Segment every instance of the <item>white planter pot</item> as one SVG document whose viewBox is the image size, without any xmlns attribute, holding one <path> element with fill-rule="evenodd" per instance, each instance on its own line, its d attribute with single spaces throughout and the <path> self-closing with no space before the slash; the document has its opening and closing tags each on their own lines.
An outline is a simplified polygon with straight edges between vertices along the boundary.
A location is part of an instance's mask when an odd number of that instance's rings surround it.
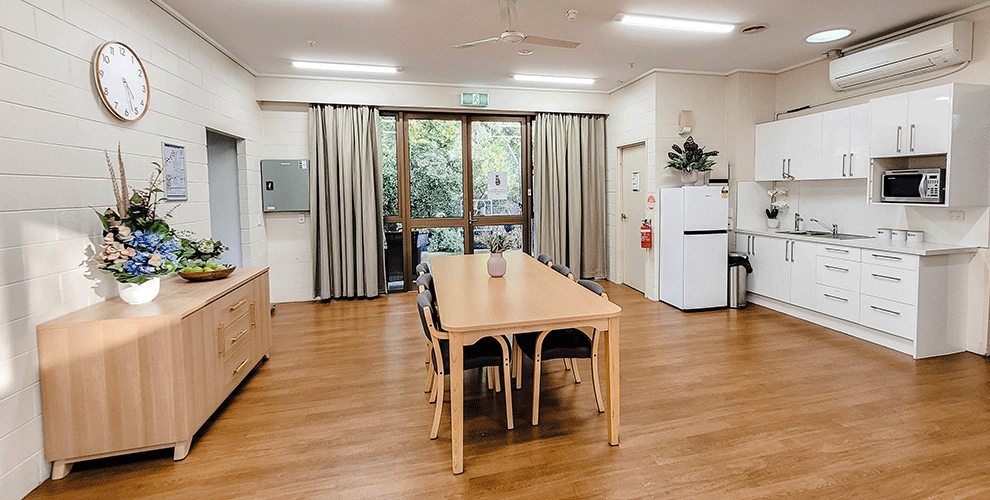
<svg viewBox="0 0 990 500">
<path fill-rule="evenodd" d="M 160 277 L 156 276 L 142 284 L 126 283 L 118 282 L 119 297 L 125 302 L 132 305 L 137 305 L 147 303 L 153 300 L 160 293 Z"/>
<path fill-rule="evenodd" d="M 681 172 L 681 179 L 682 185 L 695 185 L 699 179 L 698 171 L 693 171 L 689 172 Z"/>
<path fill-rule="evenodd" d="M 778 228 L 779 226 L 779 219 L 769 219 L 768 217 L 767 222 L 767 227 L 770 228 Z"/>
</svg>

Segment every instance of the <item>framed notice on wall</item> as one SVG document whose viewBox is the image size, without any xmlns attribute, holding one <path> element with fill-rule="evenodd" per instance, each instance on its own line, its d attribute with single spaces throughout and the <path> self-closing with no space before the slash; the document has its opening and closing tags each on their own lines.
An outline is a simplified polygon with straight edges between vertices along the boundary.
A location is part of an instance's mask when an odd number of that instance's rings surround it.
<svg viewBox="0 0 990 500">
<path fill-rule="evenodd" d="M 163 171 L 165 178 L 165 199 L 169 201 L 183 201 L 188 199 L 186 171 L 186 166 L 184 146 L 180 146 L 163 143 Z"/>
</svg>

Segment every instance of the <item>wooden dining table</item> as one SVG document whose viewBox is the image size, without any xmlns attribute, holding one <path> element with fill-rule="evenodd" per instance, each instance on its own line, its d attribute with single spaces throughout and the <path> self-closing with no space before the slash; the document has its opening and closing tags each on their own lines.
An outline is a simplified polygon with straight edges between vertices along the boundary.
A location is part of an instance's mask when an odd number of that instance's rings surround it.
<svg viewBox="0 0 990 500">
<path fill-rule="evenodd" d="M 619 367 L 620 307 L 540 263 L 534 258 L 521 252 L 504 253 L 507 264 L 505 275 L 499 278 L 490 277 L 487 271 L 487 254 L 436 256 L 430 259 L 442 329 L 449 335 L 452 463 L 454 475 L 463 473 L 463 346 L 473 344 L 484 337 L 569 328 L 592 327 L 599 331 L 604 342 L 606 373 L 606 410 L 608 422 L 608 442 L 612 445 L 619 445 L 620 399 Z"/>
</svg>

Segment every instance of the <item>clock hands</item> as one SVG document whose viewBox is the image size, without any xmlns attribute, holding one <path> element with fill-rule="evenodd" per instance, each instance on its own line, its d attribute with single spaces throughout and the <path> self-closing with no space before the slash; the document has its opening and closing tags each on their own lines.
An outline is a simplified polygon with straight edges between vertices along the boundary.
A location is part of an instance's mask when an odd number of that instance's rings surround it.
<svg viewBox="0 0 990 500">
<path fill-rule="evenodd" d="M 134 109 L 132 100 L 134 96 L 127 83 L 126 78 L 121 77 L 126 92 L 126 96 L 128 101 L 128 105 L 129 109 Z"/>
</svg>

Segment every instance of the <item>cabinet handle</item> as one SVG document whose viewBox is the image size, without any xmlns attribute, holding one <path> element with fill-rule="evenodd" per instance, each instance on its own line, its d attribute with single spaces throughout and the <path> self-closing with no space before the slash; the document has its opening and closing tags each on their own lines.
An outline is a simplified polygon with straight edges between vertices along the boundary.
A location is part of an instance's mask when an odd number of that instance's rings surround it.
<svg viewBox="0 0 990 500">
<path fill-rule="evenodd" d="M 824 267 L 828 269 L 833 270 L 844 272 L 849 272 L 849 269 L 835 266 L 828 265 L 824 265 Z"/>
<path fill-rule="evenodd" d="M 782 178 L 786 178 L 787 174 L 786 171 L 786 167 L 787 159 L 785 158 L 786 159 L 782 159 Z"/>
<path fill-rule="evenodd" d="M 232 344 L 230 345 L 236 344 L 236 342 L 242 338 L 248 331 L 248 329 L 246 329 L 241 332 L 235 337 L 231 339 L 230 343 Z"/>
<path fill-rule="evenodd" d="M 903 260 L 899 257 L 877 254 L 873 253 L 872 256 L 876 258 L 892 260 L 897 261 Z"/>
<path fill-rule="evenodd" d="M 915 148 L 915 128 L 916 130 L 915 124 L 910 124 L 910 129 L 909 150 L 913 152 Z"/>
<path fill-rule="evenodd" d="M 789 157 L 787 160 L 787 176 L 789 177 L 791 174 L 791 160 Z"/>
<path fill-rule="evenodd" d="M 844 302 L 848 302 L 849 299 L 832 295 L 828 294 L 822 294 L 826 297 L 831 299 L 840 301 Z"/>
<path fill-rule="evenodd" d="M 875 310 L 898 316 L 900 315 L 900 312 L 890 310 L 872 305 L 870 307 Z"/>
<path fill-rule="evenodd" d="M 843 154 L 842 159 L 842 176 L 846 178 L 846 161 L 848 154 Z"/>
<path fill-rule="evenodd" d="M 848 254 L 850 250 L 844 249 L 838 249 L 829 247 L 825 247 L 826 251 L 838 253 Z"/>
<path fill-rule="evenodd" d="M 898 126 L 897 128 L 896 139 L 896 152 L 901 152 L 901 138 L 902 126 Z"/>
<path fill-rule="evenodd" d="M 235 305 L 231 306 L 229 310 L 232 312 L 234 311 L 244 304 L 246 301 L 247 300 L 243 299 L 238 302 Z"/>
<path fill-rule="evenodd" d="M 789 262 L 788 251 L 790 241 L 785 241 L 785 262 Z"/>
<path fill-rule="evenodd" d="M 899 282 L 901 281 L 901 278 L 894 277 L 872 273 L 871 274 L 872 276 L 880 279 L 884 279 Z"/>
<path fill-rule="evenodd" d="M 236 375 L 246 364 L 249 360 L 249 358 L 246 358 L 245 360 L 241 362 L 237 369 L 235 369 L 232 375 Z"/>
<path fill-rule="evenodd" d="M 849 153 L 848 174 L 849 178 L 853 176 L 853 161 L 854 153 Z"/>
<path fill-rule="evenodd" d="M 224 323 L 220 322 L 217 327 L 218 343 L 219 348 L 218 351 L 218 355 L 223 355 L 225 351 L 224 346 L 223 340 L 224 336 L 223 333 L 224 327 Z"/>
</svg>

